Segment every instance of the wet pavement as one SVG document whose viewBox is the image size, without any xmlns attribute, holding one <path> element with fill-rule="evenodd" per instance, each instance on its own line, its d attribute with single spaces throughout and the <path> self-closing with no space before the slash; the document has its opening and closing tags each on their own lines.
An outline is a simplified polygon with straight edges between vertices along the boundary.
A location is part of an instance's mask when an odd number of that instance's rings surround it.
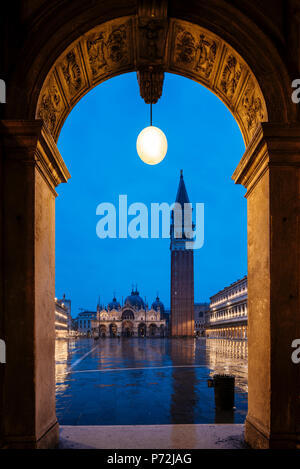
<svg viewBox="0 0 300 469">
<path fill-rule="evenodd" d="M 226 423 L 243 423 L 247 413 L 247 345 L 245 341 L 214 339 L 166 339 L 160 338 L 146 339 L 128 338 L 116 339 L 104 338 L 96 342 L 92 339 L 82 338 L 65 340 L 60 338 L 56 342 L 56 378 L 57 416 L 61 425 L 144 425 Z M 207 379 L 216 373 L 234 374 L 236 378 L 235 399 L 235 409 L 231 412 L 220 412 L 215 410 L 214 399 L 214 389 L 207 386 Z"/>
</svg>

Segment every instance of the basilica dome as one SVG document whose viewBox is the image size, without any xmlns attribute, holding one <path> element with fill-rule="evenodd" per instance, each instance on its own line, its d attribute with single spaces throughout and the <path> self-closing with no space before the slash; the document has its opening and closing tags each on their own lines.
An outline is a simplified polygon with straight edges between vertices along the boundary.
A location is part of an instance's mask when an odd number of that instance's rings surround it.
<svg viewBox="0 0 300 469">
<path fill-rule="evenodd" d="M 111 310 L 118 310 L 120 308 L 120 304 L 116 299 L 116 297 L 114 297 L 112 301 L 108 305 L 108 309 Z"/>
<path fill-rule="evenodd" d="M 163 313 L 165 312 L 164 304 L 160 301 L 159 297 L 157 296 L 155 301 L 152 304 L 152 309 L 155 309 L 153 310 L 158 311 L 158 308 L 160 308 L 160 312 Z"/>
<path fill-rule="evenodd" d="M 130 296 L 126 297 L 125 301 L 125 305 L 130 306 L 137 309 L 145 309 L 145 304 L 143 300 L 139 295 L 139 293 L 136 288 L 135 292 L 133 289 Z"/>
</svg>

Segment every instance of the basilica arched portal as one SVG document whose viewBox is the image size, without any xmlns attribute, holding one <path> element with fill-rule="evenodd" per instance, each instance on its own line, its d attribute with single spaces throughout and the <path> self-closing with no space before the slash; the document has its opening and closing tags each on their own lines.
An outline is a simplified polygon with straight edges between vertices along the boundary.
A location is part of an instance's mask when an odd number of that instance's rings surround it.
<svg viewBox="0 0 300 469">
<path fill-rule="evenodd" d="M 117 337 L 118 333 L 117 325 L 115 323 L 111 323 L 109 327 L 110 337 Z"/>
<path fill-rule="evenodd" d="M 107 327 L 105 325 L 101 325 L 99 328 L 99 334 L 101 338 L 105 338 L 107 335 Z"/>
<path fill-rule="evenodd" d="M 12 54 L 13 65 L 7 100 L 0 131 L 3 138 L 2 181 L 2 212 L 6 216 L 3 234 L 1 274 L 6 279 L 1 291 L 4 315 L 1 323 L 8 344 L 6 371 L 2 388 L 3 438 L 7 445 L 18 446 L 48 447 L 57 444 L 58 426 L 55 414 L 54 371 L 54 318 L 52 313 L 54 293 L 54 255 L 55 187 L 70 176 L 56 145 L 57 138 L 67 115 L 84 94 L 103 81 L 122 73 L 137 71 L 142 98 L 149 102 L 149 66 L 155 81 L 155 98 L 158 99 L 163 89 L 163 72 L 177 73 L 197 81 L 215 93 L 231 111 L 243 134 L 246 150 L 234 174 L 234 180 L 247 188 L 248 212 L 249 392 L 249 410 L 246 425 L 246 441 L 254 447 L 296 447 L 299 443 L 300 406 L 298 397 L 299 369 L 290 361 L 290 345 L 293 339 L 300 336 L 299 301 L 299 178 L 300 130 L 297 106 L 291 100 L 291 78 L 297 68 L 291 69 L 292 58 L 288 60 L 274 41 L 267 22 L 261 28 L 261 15 L 257 14 L 257 22 L 249 14 L 222 1 L 178 5 L 176 1 L 161 2 L 161 7 L 146 1 L 125 3 L 103 1 L 89 7 L 86 2 L 73 1 L 72 6 L 60 5 L 44 6 L 34 14 L 24 45 L 17 50 L 17 58 Z M 20 311 L 25 333 L 21 339 L 9 317 Z M 11 269 L 10 257 L 18 253 L 15 264 L 17 275 Z M 22 394 L 14 392 L 15 388 L 24 390 Z"/>
<path fill-rule="evenodd" d="M 156 325 L 157 324 L 150 324 L 149 327 L 149 336 L 152 337 L 156 336 L 157 334 L 158 329 Z"/>
<path fill-rule="evenodd" d="M 140 323 L 138 327 L 138 336 L 143 338 L 146 337 L 147 333 L 147 328 L 145 323 Z"/>
<path fill-rule="evenodd" d="M 122 322 L 122 333 L 123 337 L 131 337 L 133 334 L 133 324 L 130 320 L 126 320 Z"/>
</svg>

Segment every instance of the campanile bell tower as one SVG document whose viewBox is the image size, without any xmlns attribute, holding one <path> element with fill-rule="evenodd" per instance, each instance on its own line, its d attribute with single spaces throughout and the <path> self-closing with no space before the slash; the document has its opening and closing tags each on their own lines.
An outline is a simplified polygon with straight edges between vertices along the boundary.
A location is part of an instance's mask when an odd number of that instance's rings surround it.
<svg viewBox="0 0 300 469">
<path fill-rule="evenodd" d="M 184 181 L 182 170 L 181 171 L 179 185 L 176 198 L 176 203 L 180 204 L 182 213 L 182 217 L 176 217 L 176 206 L 172 214 L 170 234 L 171 242 L 170 248 L 171 252 L 171 336 L 183 336 L 194 337 L 194 254 L 193 249 L 188 249 L 186 246 L 187 239 L 185 235 L 183 226 L 184 220 L 184 212 L 185 208 L 184 204 L 190 204 Z"/>
</svg>

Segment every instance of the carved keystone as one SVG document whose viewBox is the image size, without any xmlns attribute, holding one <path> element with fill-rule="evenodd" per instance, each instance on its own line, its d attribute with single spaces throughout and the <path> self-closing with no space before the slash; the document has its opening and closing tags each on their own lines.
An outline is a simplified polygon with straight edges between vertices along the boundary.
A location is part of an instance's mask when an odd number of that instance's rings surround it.
<svg viewBox="0 0 300 469">
<path fill-rule="evenodd" d="M 140 89 L 140 94 L 147 104 L 156 103 L 162 94 L 162 90 L 164 77 L 163 66 L 166 50 L 166 43 L 168 28 L 167 8 L 168 4 L 167 0 L 159 2 L 152 0 L 140 0 L 138 10 L 138 17 L 136 34 L 137 40 L 137 76 Z"/>
</svg>

